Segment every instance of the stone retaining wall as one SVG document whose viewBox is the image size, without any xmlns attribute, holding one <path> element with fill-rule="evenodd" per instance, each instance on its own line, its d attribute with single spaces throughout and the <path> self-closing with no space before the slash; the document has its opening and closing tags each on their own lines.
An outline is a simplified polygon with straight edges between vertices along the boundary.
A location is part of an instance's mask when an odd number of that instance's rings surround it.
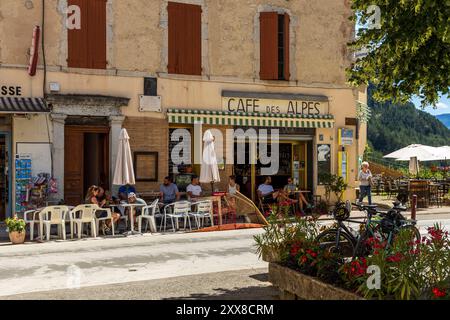
<svg viewBox="0 0 450 320">
<path fill-rule="evenodd" d="M 312 277 L 305 275 L 276 263 L 269 263 L 269 281 L 281 291 L 281 299 L 290 300 L 364 300 L 363 298 L 353 293 L 333 286 L 320 281 Z"/>
</svg>

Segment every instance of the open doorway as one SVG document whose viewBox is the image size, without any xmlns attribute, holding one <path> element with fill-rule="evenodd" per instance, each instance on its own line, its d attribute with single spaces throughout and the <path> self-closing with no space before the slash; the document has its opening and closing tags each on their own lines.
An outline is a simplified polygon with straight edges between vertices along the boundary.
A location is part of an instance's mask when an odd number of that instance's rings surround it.
<svg viewBox="0 0 450 320">
<path fill-rule="evenodd" d="M 90 185 L 95 185 L 102 186 L 105 190 L 109 188 L 109 127 L 93 126 L 65 126 L 65 179 L 64 185 L 65 201 L 68 205 L 77 205 L 84 202 L 84 197 Z"/>
</svg>

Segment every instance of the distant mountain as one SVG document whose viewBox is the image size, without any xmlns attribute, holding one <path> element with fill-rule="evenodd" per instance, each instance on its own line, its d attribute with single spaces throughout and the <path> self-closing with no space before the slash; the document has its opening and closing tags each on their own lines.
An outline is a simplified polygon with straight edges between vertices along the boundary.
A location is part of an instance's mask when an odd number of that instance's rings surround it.
<svg viewBox="0 0 450 320">
<path fill-rule="evenodd" d="M 450 113 L 448 114 L 437 115 L 436 118 L 440 120 L 446 127 L 450 129 Z"/>
<path fill-rule="evenodd" d="M 401 105 L 388 102 L 381 103 L 377 102 L 372 98 L 375 87 L 371 85 L 368 89 L 368 104 L 372 111 L 372 115 L 368 125 L 368 137 L 369 143 L 374 151 L 378 151 L 384 155 L 404 147 L 411 144 L 421 144 L 435 146 L 439 146 L 448 145 L 450 140 L 450 129 L 432 115 L 423 111 L 416 109 L 413 103 Z"/>
</svg>

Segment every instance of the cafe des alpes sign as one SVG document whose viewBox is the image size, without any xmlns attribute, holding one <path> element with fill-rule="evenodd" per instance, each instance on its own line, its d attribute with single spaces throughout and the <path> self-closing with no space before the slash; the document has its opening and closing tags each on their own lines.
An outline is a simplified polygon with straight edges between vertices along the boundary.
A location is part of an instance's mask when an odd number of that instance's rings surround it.
<svg viewBox="0 0 450 320">
<path fill-rule="evenodd" d="M 265 93 L 250 92 L 222 91 L 222 110 L 230 112 L 249 113 L 276 114 L 309 115 L 324 115 L 329 114 L 329 105 L 328 98 L 324 96 L 314 96 L 297 94 Z"/>
</svg>

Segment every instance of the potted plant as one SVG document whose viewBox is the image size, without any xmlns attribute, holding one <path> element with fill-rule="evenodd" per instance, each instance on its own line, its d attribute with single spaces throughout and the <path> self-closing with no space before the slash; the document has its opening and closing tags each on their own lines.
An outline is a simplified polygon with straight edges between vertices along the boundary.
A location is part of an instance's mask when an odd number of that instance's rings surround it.
<svg viewBox="0 0 450 320">
<path fill-rule="evenodd" d="M 7 230 L 9 233 L 9 237 L 12 244 L 22 244 L 25 242 L 26 230 L 26 224 L 24 220 L 20 219 L 16 216 L 13 218 L 9 218 L 4 222 L 6 222 Z"/>
</svg>

